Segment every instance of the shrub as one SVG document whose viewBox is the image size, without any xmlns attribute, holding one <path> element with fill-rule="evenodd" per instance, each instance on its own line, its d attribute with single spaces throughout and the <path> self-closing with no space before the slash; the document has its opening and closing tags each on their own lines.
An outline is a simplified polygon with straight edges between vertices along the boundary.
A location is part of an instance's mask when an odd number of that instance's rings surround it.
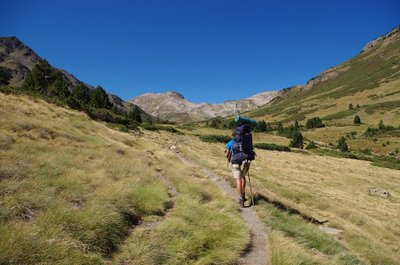
<svg viewBox="0 0 400 265">
<path fill-rule="evenodd" d="M 369 148 L 365 148 L 360 151 L 362 154 L 371 155 L 372 155 L 372 150 Z"/>
<path fill-rule="evenodd" d="M 199 137 L 202 141 L 206 142 L 219 143 L 226 143 L 230 141 L 231 139 L 231 137 L 223 135 L 200 135 Z"/>
<path fill-rule="evenodd" d="M 372 137 L 376 135 L 377 133 L 378 135 L 379 130 L 376 128 L 374 128 L 368 127 L 366 131 L 365 130 L 364 135 L 368 137 Z"/>
<path fill-rule="evenodd" d="M 396 129 L 394 126 L 389 125 L 385 125 L 381 119 L 378 125 L 378 129 L 381 133 L 382 132 L 392 131 Z"/>
<path fill-rule="evenodd" d="M 167 126 L 163 127 L 165 126 L 159 126 L 159 129 L 162 130 L 167 131 L 173 133 L 181 133 L 181 132 L 177 130 L 177 129 L 173 127 Z"/>
<path fill-rule="evenodd" d="M 322 120 L 318 117 L 314 117 L 312 118 L 307 120 L 306 125 L 306 127 L 310 129 L 315 128 L 321 128 L 326 126 L 322 123 Z"/>
<path fill-rule="evenodd" d="M 141 127 L 146 130 L 153 131 L 158 131 L 159 128 L 156 126 L 152 124 L 148 123 L 145 123 L 141 124 Z"/>
<path fill-rule="evenodd" d="M 89 107 L 85 109 L 85 111 L 89 117 L 95 120 L 99 120 L 112 123 L 116 123 L 124 125 L 128 125 L 130 122 L 124 116 L 118 115 L 107 109 L 102 109 L 90 107 Z"/>
<path fill-rule="evenodd" d="M 318 148 L 316 144 L 312 141 L 304 148 L 307 149 L 317 149 Z"/>
<path fill-rule="evenodd" d="M 290 148 L 286 146 L 280 145 L 269 143 L 258 143 L 254 144 L 254 146 L 255 148 L 267 150 L 278 151 L 290 152 L 291 150 Z"/>
</svg>

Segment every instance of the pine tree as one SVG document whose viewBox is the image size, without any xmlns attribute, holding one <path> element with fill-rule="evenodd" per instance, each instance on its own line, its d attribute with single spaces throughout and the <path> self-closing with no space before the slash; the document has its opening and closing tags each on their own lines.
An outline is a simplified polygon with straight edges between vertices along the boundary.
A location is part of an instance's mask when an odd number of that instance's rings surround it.
<svg viewBox="0 0 400 265">
<path fill-rule="evenodd" d="M 296 131 L 293 133 L 293 137 L 291 142 L 290 143 L 290 147 L 301 148 L 303 148 L 304 145 L 302 133 L 301 135 L 300 131 Z"/>
<path fill-rule="evenodd" d="M 284 133 L 284 129 L 282 123 L 279 123 L 277 127 L 277 131 L 279 135 L 280 134 Z"/>
<path fill-rule="evenodd" d="M 5 68 L 0 66 L 0 85 L 9 85 L 9 81 L 11 78 L 11 73 L 10 75 L 9 69 Z"/>
<path fill-rule="evenodd" d="M 104 89 L 100 86 L 98 86 L 93 92 L 92 90 L 90 103 L 93 107 L 100 108 L 111 109 L 112 107 L 112 106 L 111 102 L 110 102 L 107 94 Z"/>
<path fill-rule="evenodd" d="M 23 87 L 30 90 L 34 90 L 43 93 L 41 94 L 46 94 L 48 86 L 54 81 L 54 73 L 52 68 L 49 63 L 45 60 L 42 60 L 34 66 L 30 74 L 29 73 L 25 80 Z"/>
<path fill-rule="evenodd" d="M 386 126 L 384 125 L 383 120 L 379 120 L 381 121 L 379 122 L 378 127 L 379 131 L 384 132 L 386 130 Z"/>
<path fill-rule="evenodd" d="M 265 121 L 263 119 L 262 121 L 258 121 L 254 129 L 254 132 L 266 132 L 267 130 L 267 125 Z"/>
<path fill-rule="evenodd" d="M 91 97 L 89 88 L 87 88 L 84 84 L 80 84 L 72 88 L 72 97 L 73 97 L 77 100 L 81 101 L 84 103 L 89 103 L 91 98 L 89 97 Z"/>
<path fill-rule="evenodd" d="M 340 151 L 344 152 L 348 152 L 349 150 L 345 137 L 342 136 L 338 141 L 338 143 L 337 148 L 341 150 Z"/>
<path fill-rule="evenodd" d="M 133 110 L 129 112 L 128 117 L 130 120 L 135 121 L 139 123 L 142 123 L 142 121 L 139 108 L 135 107 L 134 109 L 133 107 Z"/>
<path fill-rule="evenodd" d="M 295 130 L 299 130 L 300 127 L 298 121 L 296 120 L 294 124 L 294 128 Z"/>
<path fill-rule="evenodd" d="M 62 72 L 56 72 L 53 76 L 54 81 L 48 86 L 45 92 L 47 96 L 54 97 L 56 97 L 62 100 L 65 100 L 71 94 L 69 90 L 68 91 L 68 86 L 61 73 Z"/>
<path fill-rule="evenodd" d="M 269 132 L 273 130 L 273 128 L 270 123 L 266 123 L 266 132 Z"/>
<path fill-rule="evenodd" d="M 354 118 L 354 124 L 356 125 L 360 125 L 361 124 L 361 120 L 359 116 L 357 114 Z"/>
</svg>

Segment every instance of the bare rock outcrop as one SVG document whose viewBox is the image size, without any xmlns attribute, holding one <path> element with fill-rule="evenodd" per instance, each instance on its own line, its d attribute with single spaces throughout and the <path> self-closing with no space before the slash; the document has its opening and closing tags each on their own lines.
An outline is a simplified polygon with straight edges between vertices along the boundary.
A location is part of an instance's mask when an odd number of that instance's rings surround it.
<svg viewBox="0 0 400 265">
<path fill-rule="evenodd" d="M 169 91 L 165 93 L 147 93 L 134 98 L 128 102 L 132 103 L 138 106 L 148 113 L 163 120 L 178 121 L 199 121 L 220 116 L 226 116 L 234 114 L 236 110 L 243 111 L 251 110 L 264 105 L 268 103 L 280 94 L 277 91 L 265 92 L 255 95 L 251 97 L 239 100 L 228 100 L 220 104 L 198 103 L 193 103 L 189 101 L 180 93 L 173 91 Z"/>
</svg>

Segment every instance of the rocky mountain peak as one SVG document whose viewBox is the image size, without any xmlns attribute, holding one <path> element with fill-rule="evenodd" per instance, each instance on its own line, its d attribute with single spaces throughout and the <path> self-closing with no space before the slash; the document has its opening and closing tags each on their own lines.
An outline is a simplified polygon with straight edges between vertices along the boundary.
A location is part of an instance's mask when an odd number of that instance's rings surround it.
<svg viewBox="0 0 400 265">
<path fill-rule="evenodd" d="M 0 46 L 3 47 L 7 48 L 8 53 L 9 52 L 14 49 L 19 48 L 24 45 L 17 37 L 13 36 L 9 37 L 4 37 L 0 38 Z"/>
<path fill-rule="evenodd" d="M 16 37 L 0 37 L 0 66 L 4 67 L 11 74 L 12 78 L 9 83 L 13 86 L 17 86 L 21 85 L 23 81 L 28 74 L 32 69 L 37 62 L 41 59 L 34 51 L 23 43 Z"/>
<path fill-rule="evenodd" d="M 169 91 L 168 91 L 165 93 L 169 96 L 175 97 L 176 98 L 185 99 L 185 97 L 181 94 L 175 91 L 171 90 Z"/>
<path fill-rule="evenodd" d="M 387 45 L 396 41 L 400 39 L 400 25 L 399 25 L 388 33 L 381 36 L 376 39 L 369 42 L 364 46 L 362 52 L 368 52 L 372 50 L 373 48 L 377 47 L 378 44 Z"/>
<path fill-rule="evenodd" d="M 231 115 L 237 111 L 235 110 L 244 111 L 256 108 L 268 103 L 280 93 L 274 91 L 261 93 L 246 99 L 236 100 L 228 100 L 221 104 L 194 103 L 186 100 L 183 95 L 175 91 L 169 91 L 164 93 L 148 93 L 138 96 L 128 102 L 130 102 L 137 105 L 148 113 L 157 117 L 163 120 L 178 121 L 178 122 L 199 121 L 218 116 L 226 116 Z"/>
</svg>

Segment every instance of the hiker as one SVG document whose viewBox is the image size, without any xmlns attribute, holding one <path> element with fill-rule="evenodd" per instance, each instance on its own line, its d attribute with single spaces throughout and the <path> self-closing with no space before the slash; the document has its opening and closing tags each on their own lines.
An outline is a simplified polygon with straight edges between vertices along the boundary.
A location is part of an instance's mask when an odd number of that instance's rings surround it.
<svg viewBox="0 0 400 265">
<path fill-rule="evenodd" d="M 232 170 L 233 176 L 236 181 L 236 187 L 239 197 L 239 204 L 243 207 L 246 200 L 245 193 L 246 184 L 246 180 L 245 176 L 249 173 L 251 159 L 253 161 L 255 155 L 253 149 L 252 142 L 251 127 L 246 124 L 241 124 L 232 132 L 232 138 L 226 145 L 225 154 L 227 158 L 228 162 L 232 163 Z"/>
</svg>

